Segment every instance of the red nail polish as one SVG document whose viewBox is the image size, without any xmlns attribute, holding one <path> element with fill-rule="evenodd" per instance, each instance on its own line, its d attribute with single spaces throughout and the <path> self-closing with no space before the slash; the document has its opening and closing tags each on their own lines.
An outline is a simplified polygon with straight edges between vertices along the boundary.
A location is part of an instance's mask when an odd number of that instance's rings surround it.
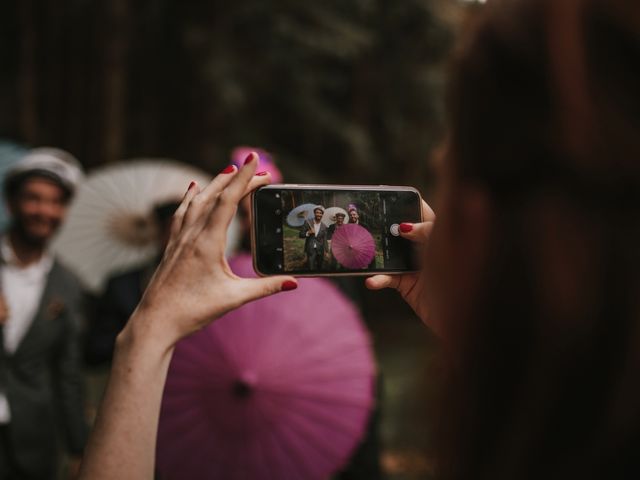
<svg viewBox="0 0 640 480">
<path fill-rule="evenodd" d="M 254 157 L 253 151 L 245 158 L 244 165 L 246 165 L 252 161 L 253 161 Z"/>
<path fill-rule="evenodd" d="M 269 173 L 266 171 L 262 171 L 255 174 L 257 176 L 265 176 Z"/>
<path fill-rule="evenodd" d="M 281 287 L 282 291 L 288 291 L 296 289 L 298 286 L 296 282 L 290 280 L 286 280 L 288 281 L 283 282 Z"/>
<path fill-rule="evenodd" d="M 229 174 L 234 172 L 235 170 L 234 166 L 233 165 L 229 165 L 220 172 L 222 174 Z"/>
<path fill-rule="evenodd" d="M 196 186 L 196 182 L 194 181 L 192 181 L 189 185 L 188 190 L 190 190 L 194 187 Z"/>
<path fill-rule="evenodd" d="M 413 229 L 413 224 L 409 223 L 401 223 L 399 227 L 400 231 L 403 233 L 408 233 L 412 231 Z"/>
</svg>

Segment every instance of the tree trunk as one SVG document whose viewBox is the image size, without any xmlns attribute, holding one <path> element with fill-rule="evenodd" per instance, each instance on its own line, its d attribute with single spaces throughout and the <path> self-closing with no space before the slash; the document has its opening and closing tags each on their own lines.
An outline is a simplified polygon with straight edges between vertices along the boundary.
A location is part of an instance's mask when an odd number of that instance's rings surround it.
<svg viewBox="0 0 640 480">
<path fill-rule="evenodd" d="M 125 150 L 126 114 L 127 93 L 126 88 L 128 65 L 128 56 L 130 33 L 130 8 L 127 0 L 112 0 L 106 3 L 107 8 L 106 31 L 104 37 L 106 41 L 105 49 L 103 97 L 104 119 L 104 145 L 102 156 L 103 162 L 111 162 L 121 159 Z"/>
<path fill-rule="evenodd" d="M 20 98 L 19 105 L 19 129 L 24 140 L 28 143 L 36 143 L 38 135 L 37 94 L 37 76 L 35 52 L 37 42 L 33 0 L 21 0 L 19 8 L 19 19 L 22 33 L 21 37 L 19 74 L 17 78 L 17 90 Z"/>
</svg>

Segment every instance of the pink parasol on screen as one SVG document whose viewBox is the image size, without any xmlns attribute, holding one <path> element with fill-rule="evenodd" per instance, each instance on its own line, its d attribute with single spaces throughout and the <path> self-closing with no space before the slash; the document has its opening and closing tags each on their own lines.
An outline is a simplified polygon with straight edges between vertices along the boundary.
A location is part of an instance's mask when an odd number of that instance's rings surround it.
<svg viewBox="0 0 640 480">
<path fill-rule="evenodd" d="M 367 267 L 375 257 L 375 242 L 373 237 L 369 231 L 360 225 L 354 224 L 346 224 L 336 230 L 332 238 L 331 250 L 337 261 L 346 268 L 357 269 L 361 269 Z"/>
<path fill-rule="evenodd" d="M 157 467 L 162 479 L 320 479 L 328 477 L 346 462 L 362 437 L 374 402 L 373 394 L 375 369 L 369 336 L 354 306 L 330 283 L 322 279 L 300 279 L 298 289 L 285 295 L 276 295 L 246 305 L 232 312 L 177 345 L 170 368 L 164 394 L 158 433 Z M 242 276 L 254 276 L 250 254 L 231 259 L 230 264 L 235 273 Z"/>
</svg>

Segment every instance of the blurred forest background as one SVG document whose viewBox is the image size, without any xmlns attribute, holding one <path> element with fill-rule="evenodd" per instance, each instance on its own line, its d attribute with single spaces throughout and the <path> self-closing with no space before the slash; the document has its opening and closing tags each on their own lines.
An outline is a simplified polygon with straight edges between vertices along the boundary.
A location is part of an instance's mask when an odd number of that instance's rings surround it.
<svg viewBox="0 0 640 480">
<path fill-rule="evenodd" d="M 263 147 L 273 152 L 288 181 L 321 183 L 408 184 L 418 187 L 429 197 L 429 156 L 442 137 L 446 63 L 457 33 L 476 7 L 470 0 L 326 0 L 319 2 L 292 0 L 12 0 L 3 2 L 0 33 L 0 144 L 61 147 L 76 155 L 89 171 L 105 164 L 136 157 L 173 158 L 215 173 L 228 163 L 231 150 L 239 144 Z M 394 292 L 373 293 L 362 290 L 360 304 L 373 335 L 384 388 L 381 412 L 382 463 L 388 479 L 429 478 L 428 433 L 425 429 L 425 403 L 430 396 L 429 369 L 435 348 L 429 333 Z"/>
<path fill-rule="evenodd" d="M 321 2 L 246 0 L 226 1 L 128 0 L 16 0 L 3 3 L 0 82 L 0 137 L 33 146 L 50 145 L 68 149 L 88 168 L 130 157 L 170 157 L 215 171 L 226 163 L 232 146 L 243 144 L 263 146 L 275 153 L 288 178 L 297 181 L 356 183 L 414 183 L 425 178 L 427 155 L 441 134 L 444 61 L 451 47 L 455 25 L 461 17 L 461 3 L 455 0 L 328 0 Z"/>
</svg>

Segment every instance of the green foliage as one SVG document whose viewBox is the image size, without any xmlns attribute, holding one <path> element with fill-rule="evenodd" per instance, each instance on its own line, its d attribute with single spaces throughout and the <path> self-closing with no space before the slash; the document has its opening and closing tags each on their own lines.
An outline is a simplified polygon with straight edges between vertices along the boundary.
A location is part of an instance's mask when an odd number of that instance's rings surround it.
<svg viewBox="0 0 640 480">
<path fill-rule="evenodd" d="M 228 148 L 238 143 L 262 144 L 278 154 L 288 173 L 298 181 L 379 182 L 415 180 L 423 171 L 415 168 L 423 161 L 439 129 L 440 115 L 438 104 L 441 93 L 441 61 L 449 43 L 449 32 L 436 18 L 427 1 L 341 0 L 317 2 L 245 0 L 216 6 L 214 16 L 196 11 L 189 21 L 190 36 L 203 40 L 197 62 L 210 95 L 212 123 L 222 126 L 224 134 L 218 137 L 219 145 Z"/>
<path fill-rule="evenodd" d="M 275 153 L 289 180 L 315 182 L 388 183 L 422 183 L 428 153 L 439 134 L 441 122 L 442 61 L 448 51 L 451 33 L 435 13 L 436 0 L 326 0 L 319 2 L 292 0 L 141 0 L 57 1 L 55 7 L 16 2 L 4 12 L 7 36 L 0 49 L 4 61 L 0 79 L 3 85 L 20 85 L 20 97 L 11 89 L 0 90 L 0 104 L 7 106 L 0 114 L 0 133 L 34 144 L 50 144 L 69 149 L 89 166 L 132 156 L 170 156 L 215 171 L 227 162 L 230 150 L 237 144 L 263 146 Z"/>
</svg>

